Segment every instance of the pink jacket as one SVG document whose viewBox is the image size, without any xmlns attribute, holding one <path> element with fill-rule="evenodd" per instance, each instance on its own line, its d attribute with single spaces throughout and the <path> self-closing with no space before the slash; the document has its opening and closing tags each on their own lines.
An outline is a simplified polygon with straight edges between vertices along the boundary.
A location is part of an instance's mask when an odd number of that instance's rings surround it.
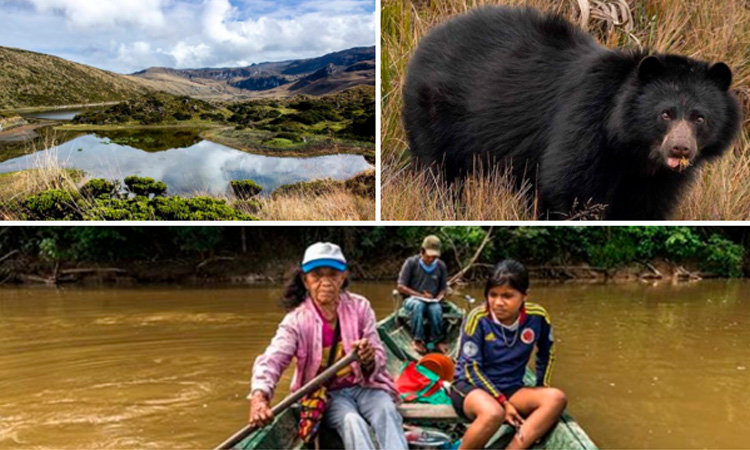
<svg viewBox="0 0 750 450">
<path fill-rule="evenodd" d="M 291 391 L 296 391 L 315 377 L 321 364 L 322 354 L 322 321 L 311 300 L 308 296 L 299 306 L 284 317 L 268 347 L 263 354 L 256 358 L 253 368 L 251 393 L 256 390 L 262 391 L 271 399 L 278 381 L 283 371 L 289 366 L 293 357 L 297 357 L 297 366 L 292 380 Z M 352 342 L 366 337 L 375 349 L 375 368 L 368 377 L 364 375 L 358 362 L 352 363 L 357 385 L 385 390 L 396 397 L 396 393 L 391 376 L 387 371 L 385 352 L 377 332 L 375 316 L 368 300 L 357 294 L 342 292 L 337 310 L 341 330 L 341 341 L 347 354 L 351 350 Z"/>
</svg>

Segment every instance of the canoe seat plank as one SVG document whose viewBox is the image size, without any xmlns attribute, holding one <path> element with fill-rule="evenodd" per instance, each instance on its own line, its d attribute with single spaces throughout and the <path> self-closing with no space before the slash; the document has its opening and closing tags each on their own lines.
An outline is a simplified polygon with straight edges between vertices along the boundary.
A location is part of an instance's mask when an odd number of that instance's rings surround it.
<svg viewBox="0 0 750 450">
<path fill-rule="evenodd" d="M 460 420 L 455 411 L 451 405 L 439 405 L 408 403 L 403 403 L 397 407 L 399 412 L 404 419 L 417 420 L 442 420 L 453 421 Z"/>
</svg>

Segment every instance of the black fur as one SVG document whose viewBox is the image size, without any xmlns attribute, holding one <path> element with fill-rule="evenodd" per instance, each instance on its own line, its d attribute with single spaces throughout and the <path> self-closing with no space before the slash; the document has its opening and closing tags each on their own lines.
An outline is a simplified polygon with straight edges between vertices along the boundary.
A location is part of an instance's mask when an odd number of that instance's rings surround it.
<svg viewBox="0 0 750 450">
<path fill-rule="evenodd" d="M 650 55 L 646 52 L 607 49 L 598 45 L 591 36 L 563 19 L 528 8 L 484 7 L 450 20 L 436 28 L 421 41 L 409 65 L 404 91 L 404 122 L 413 155 L 424 165 L 441 164 L 450 180 L 470 172 L 477 159 L 505 167 L 510 165 L 517 180 L 525 178 L 537 184 L 542 218 L 560 218 L 571 212 L 574 202 L 606 205 L 605 218 L 615 220 L 655 220 L 667 218 L 688 186 L 696 165 L 723 153 L 738 133 L 741 120 L 738 100 L 728 91 L 732 74 L 722 62 L 709 67 L 707 63 L 675 55 Z M 661 112 L 669 111 L 671 119 L 688 121 L 698 147 L 693 166 L 681 172 L 669 168 L 658 148 L 669 127 Z M 698 115 L 705 117 L 704 123 L 695 122 Z"/>
</svg>

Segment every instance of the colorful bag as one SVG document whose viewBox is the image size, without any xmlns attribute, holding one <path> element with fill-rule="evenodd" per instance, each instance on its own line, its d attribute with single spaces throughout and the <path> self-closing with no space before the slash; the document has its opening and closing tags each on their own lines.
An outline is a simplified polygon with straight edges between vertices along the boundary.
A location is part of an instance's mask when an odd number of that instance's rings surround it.
<svg viewBox="0 0 750 450">
<path fill-rule="evenodd" d="M 319 389 L 304 397 L 300 402 L 301 409 L 299 427 L 298 433 L 303 442 L 307 444 L 318 434 L 322 420 L 328 401 L 328 394 L 326 386 L 321 386 Z"/>
<path fill-rule="evenodd" d="M 439 376 L 427 368 L 410 361 L 404 365 L 398 377 L 395 381 L 395 387 L 400 396 L 403 401 L 410 403 L 447 404 L 451 403 L 446 391 L 443 387 L 443 383 Z"/>
<path fill-rule="evenodd" d="M 325 384 L 315 391 L 303 397 L 300 401 L 301 410 L 298 431 L 299 438 L 306 444 L 308 443 L 318 434 L 325 410 L 329 400 L 328 390 Z M 338 321 L 337 323 L 326 367 L 331 367 L 334 361 L 340 339 L 340 331 Z"/>
</svg>

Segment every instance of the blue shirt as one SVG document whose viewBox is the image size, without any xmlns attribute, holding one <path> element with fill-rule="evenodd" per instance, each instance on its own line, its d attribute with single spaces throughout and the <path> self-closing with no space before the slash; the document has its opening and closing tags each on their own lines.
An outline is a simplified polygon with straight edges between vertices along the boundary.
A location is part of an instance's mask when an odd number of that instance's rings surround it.
<svg viewBox="0 0 750 450">
<path fill-rule="evenodd" d="M 526 301 L 520 312 L 517 332 L 510 331 L 493 321 L 486 305 L 475 309 L 469 314 L 462 328 L 458 360 L 454 377 L 455 381 L 463 381 L 481 388 L 496 398 L 504 398 L 503 391 L 523 386 L 523 379 L 534 345 L 538 348 L 536 363 L 537 386 L 549 386 L 554 360 L 553 338 L 549 315 L 542 306 Z"/>
</svg>

